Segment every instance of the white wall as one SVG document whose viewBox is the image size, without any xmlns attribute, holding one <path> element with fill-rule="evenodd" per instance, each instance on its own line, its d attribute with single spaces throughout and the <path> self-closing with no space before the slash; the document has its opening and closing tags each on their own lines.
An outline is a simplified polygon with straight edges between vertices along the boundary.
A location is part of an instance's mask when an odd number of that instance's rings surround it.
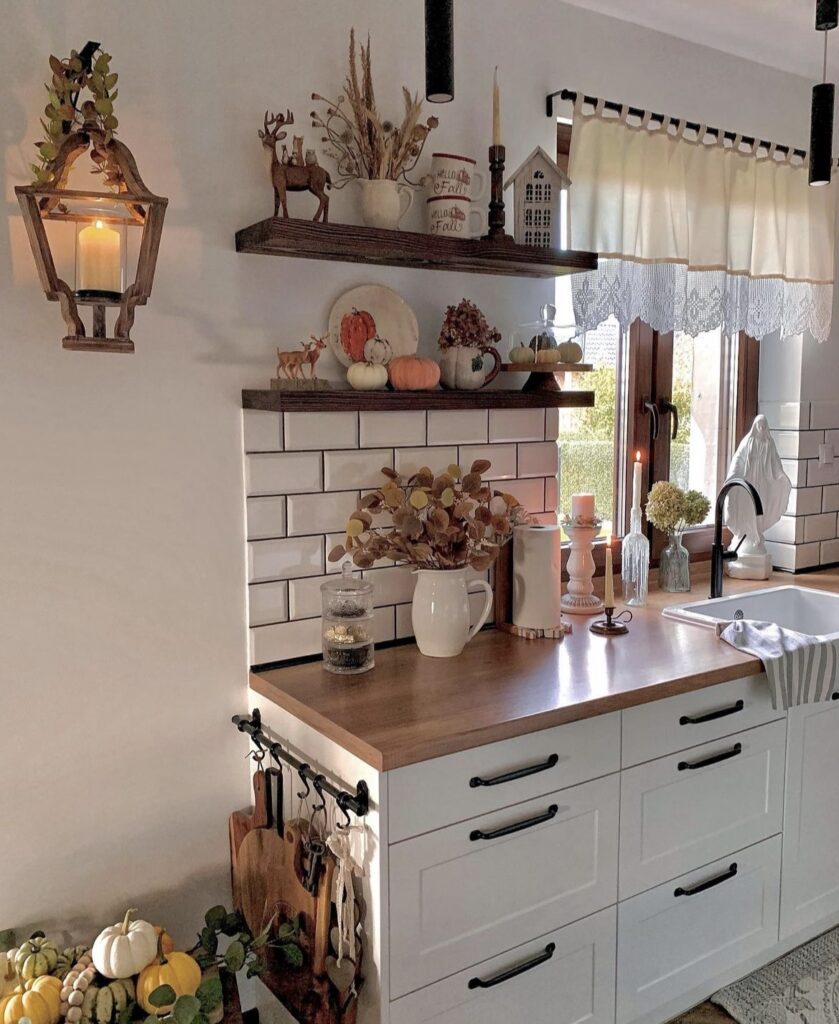
<svg viewBox="0 0 839 1024">
<path fill-rule="evenodd" d="M 341 85 L 349 25 L 372 30 L 380 105 L 393 110 L 401 81 L 422 88 L 422 4 L 405 0 L 284 0 L 96 2 L 89 0 L 4 0 L 0 60 L 5 216 L 0 223 L 0 721 L 3 725 L 0 760 L 0 927 L 75 921 L 79 931 L 131 904 L 165 919 L 187 936 L 203 908 L 227 895 L 226 815 L 245 800 L 244 745 L 227 721 L 246 701 L 240 389 L 266 383 L 276 343 L 293 344 L 325 326 L 327 308 L 344 288 L 373 279 L 395 287 L 416 307 L 428 347 L 445 303 L 470 295 L 504 328 L 533 316 L 551 285 L 239 256 L 233 250 L 233 231 L 271 213 L 267 167 L 256 134 L 265 107 L 293 109 L 300 129 L 307 124 L 311 90 L 335 95 Z M 433 146 L 482 156 L 488 141 L 491 65 L 501 64 L 505 134 L 511 167 L 538 143 L 551 148 L 554 126 L 543 114 L 544 92 L 565 85 L 792 143 L 806 142 L 808 82 L 546 0 L 457 0 L 457 102 L 441 108 Z M 40 292 L 12 188 L 28 178 L 49 53 L 65 54 L 90 38 L 103 41 L 120 76 L 121 137 L 132 147 L 149 186 L 170 198 L 154 294 L 137 316 L 135 357 L 76 354 L 61 351 L 62 320 Z M 351 191 L 333 193 L 333 220 L 349 219 L 353 198 Z M 312 197 L 291 196 L 292 212 L 308 214 Z"/>
</svg>

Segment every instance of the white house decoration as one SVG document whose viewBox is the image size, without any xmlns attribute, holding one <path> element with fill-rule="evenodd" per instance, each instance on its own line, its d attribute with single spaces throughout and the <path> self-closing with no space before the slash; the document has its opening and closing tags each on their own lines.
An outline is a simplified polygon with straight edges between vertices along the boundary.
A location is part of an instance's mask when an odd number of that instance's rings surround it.
<svg viewBox="0 0 839 1024">
<path fill-rule="evenodd" d="M 505 184 L 505 191 L 512 183 L 515 195 L 515 211 L 514 234 L 516 243 L 540 247 L 559 248 L 561 244 L 561 192 L 571 185 L 570 179 L 541 147 L 536 147 Z"/>
</svg>

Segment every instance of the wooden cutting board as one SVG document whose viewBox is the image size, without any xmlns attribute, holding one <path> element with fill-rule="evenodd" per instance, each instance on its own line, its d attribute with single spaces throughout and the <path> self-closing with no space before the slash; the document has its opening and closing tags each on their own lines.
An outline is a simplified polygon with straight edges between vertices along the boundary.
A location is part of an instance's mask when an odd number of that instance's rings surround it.
<svg viewBox="0 0 839 1024">
<path fill-rule="evenodd" d="M 254 828 L 245 835 L 238 850 L 236 884 L 240 900 L 239 906 L 251 931 L 258 933 L 276 912 L 279 922 L 300 917 L 302 929 L 306 937 L 307 959 L 316 978 L 325 975 L 325 961 L 328 950 L 334 860 L 331 854 L 326 855 L 317 894 L 308 893 L 303 883 L 303 835 L 299 822 L 288 822 L 284 827 L 282 836 L 273 828 Z"/>
<path fill-rule="evenodd" d="M 231 871 L 231 883 L 234 906 L 238 908 L 240 903 L 237 887 L 237 871 L 238 853 L 245 835 L 255 828 L 263 828 L 268 824 L 269 812 L 265 773 L 260 767 L 253 775 L 254 805 L 252 812 L 236 811 L 229 816 L 229 832 Z"/>
</svg>

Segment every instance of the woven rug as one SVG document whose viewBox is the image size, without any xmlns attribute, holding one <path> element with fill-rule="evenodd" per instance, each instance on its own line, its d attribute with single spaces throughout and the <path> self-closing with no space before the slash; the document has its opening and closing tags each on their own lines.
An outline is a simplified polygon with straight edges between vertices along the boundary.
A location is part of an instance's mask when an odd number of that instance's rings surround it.
<svg viewBox="0 0 839 1024">
<path fill-rule="evenodd" d="M 782 958 L 716 993 L 711 1001 L 723 1008 L 740 1024 L 839 1024 L 839 927 L 794 950 Z"/>
</svg>

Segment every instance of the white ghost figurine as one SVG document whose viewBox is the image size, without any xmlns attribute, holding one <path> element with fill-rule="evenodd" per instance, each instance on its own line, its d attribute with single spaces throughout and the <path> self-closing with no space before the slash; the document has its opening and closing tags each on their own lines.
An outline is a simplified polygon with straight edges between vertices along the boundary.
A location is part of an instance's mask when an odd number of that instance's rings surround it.
<svg viewBox="0 0 839 1024">
<path fill-rule="evenodd" d="M 772 561 L 764 542 L 764 533 L 780 520 L 787 508 L 792 483 L 785 473 L 765 416 L 758 415 L 748 433 L 737 448 L 730 465 L 728 475 L 743 477 L 754 486 L 760 495 L 763 507 L 763 516 L 756 516 L 751 498 L 742 488 L 736 488 L 728 494 L 724 520 L 734 536 L 732 547 L 740 545 L 737 559 L 725 564 L 729 576 L 745 579 L 764 580 L 770 577 Z"/>
</svg>

